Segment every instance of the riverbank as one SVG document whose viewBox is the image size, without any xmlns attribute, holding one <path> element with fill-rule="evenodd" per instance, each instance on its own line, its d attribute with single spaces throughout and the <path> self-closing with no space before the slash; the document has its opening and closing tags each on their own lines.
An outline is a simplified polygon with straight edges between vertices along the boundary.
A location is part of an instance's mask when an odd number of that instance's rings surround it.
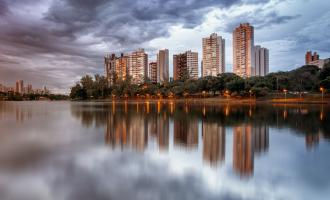
<svg viewBox="0 0 330 200">
<path fill-rule="evenodd" d="M 251 98 L 235 98 L 215 97 L 208 98 L 119 98 L 112 98 L 100 100 L 92 100 L 92 102 L 147 102 L 145 101 L 152 102 L 160 102 L 158 101 L 167 102 L 187 103 L 222 104 L 229 104 L 227 103 L 234 104 L 323 104 L 330 105 L 330 98 L 323 98 L 325 99 L 319 98 L 257 98 L 259 99 Z"/>
</svg>

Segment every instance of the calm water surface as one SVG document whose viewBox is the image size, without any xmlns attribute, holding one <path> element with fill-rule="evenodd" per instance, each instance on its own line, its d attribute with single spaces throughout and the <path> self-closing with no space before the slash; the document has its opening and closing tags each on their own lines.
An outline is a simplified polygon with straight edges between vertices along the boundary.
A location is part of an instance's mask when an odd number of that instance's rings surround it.
<svg viewBox="0 0 330 200">
<path fill-rule="evenodd" d="M 170 199 L 296 199 L 330 199 L 330 108 L 319 105 L 308 106 L 304 105 L 207 105 L 202 102 L 198 104 L 155 101 L 157 102 L 87 103 L 63 102 L 0 102 L 0 200 L 60 200 L 139 199 L 143 200 Z"/>
</svg>

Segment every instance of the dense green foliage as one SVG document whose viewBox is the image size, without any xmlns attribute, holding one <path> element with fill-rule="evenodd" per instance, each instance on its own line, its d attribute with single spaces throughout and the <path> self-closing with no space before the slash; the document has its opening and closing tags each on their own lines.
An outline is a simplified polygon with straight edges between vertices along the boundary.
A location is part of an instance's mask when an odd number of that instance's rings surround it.
<svg viewBox="0 0 330 200">
<path fill-rule="evenodd" d="M 285 90 L 298 93 L 305 92 L 318 92 L 320 86 L 330 90 L 330 65 L 325 66 L 321 71 L 317 66 L 307 65 L 291 71 L 271 73 L 263 77 L 253 77 L 244 79 L 232 73 L 228 73 L 220 74 L 215 77 L 204 77 L 197 80 L 187 79 L 178 81 L 178 80 L 162 84 L 154 84 L 146 79 L 144 83 L 139 85 L 133 84 L 130 77 L 123 81 L 118 81 L 114 84 L 108 87 L 107 81 L 105 76 L 95 75 L 94 78 L 88 75 L 84 76 L 75 86 L 71 88 L 71 99 L 81 100 L 92 99 L 101 99 L 109 97 L 129 97 L 162 96 L 166 97 L 173 96 L 179 97 L 188 96 L 210 96 L 227 94 L 233 96 L 247 96 L 251 95 L 259 97 L 268 95 L 270 93 L 282 92 Z"/>
</svg>

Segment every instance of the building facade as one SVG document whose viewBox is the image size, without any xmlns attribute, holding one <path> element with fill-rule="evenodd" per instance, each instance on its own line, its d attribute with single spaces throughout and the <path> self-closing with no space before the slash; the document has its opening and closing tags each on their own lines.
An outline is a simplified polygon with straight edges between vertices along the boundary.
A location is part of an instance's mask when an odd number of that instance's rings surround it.
<svg viewBox="0 0 330 200">
<path fill-rule="evenodd" d="M 220 36 L 218 36 L 215 32 L 208 37 L 202 39 L 203 50 L 202 61 L 203 59 L 202 70 L 202 77 L 209 76 L 215 76 L 221 73 L 225 73 L 225 40 Z"/>
<path fill-rule="evenodd" d="M 117 59 L 115 54 L 109 54 L 104 57 L 105 76 L 107 80 L 109 86 L 114 83 L 115 76 L 116 60 Z"/>
<path fill-rule="evenodd" d="M 160 50 L 158 54 L 157 55 L 157 82 L 160 83 L 168 82 L 169 80 L 169 50 L 167 49 L 163 49 L 165 50 Z"/>
<path fill-rule="evenodd" d="M 157 62 L 150 62 L 149 65 L 149 77 L 151 82 L 153 83 L 157 83 Z"/>
<path fill-rule="evenodd" d="M 233 32 L 233 72 L 238 75 L 244 78 L 253 76 L 255 74 L 254 63 L 254 27 L 252 26 L 248 23 L 244 23 L 237 26 Z"/>
<path fill-rule="evenodd" d="M 107 80 L 109 85 L 116 83 L 118 81 L 125 81 L 128 77 L 132 77 L 132 82 L 136 84 L 143 82 L 145 77 L 148 77 L 148 55 L 144 51 L 144 49 L 139 49 L 129 54 L 121 54 L 119 58 L 114 54 L 110 54 L 105 56 L 105 61 L 104 59 L 105 67 L 105 76 Z"/>
<path fill-rule="evenodd" d="M 186 52 L 181 54 L 173 55 L 173 74 L 174 80 L 196 79 L 198 79 L 198 53 L 196 52 L 188 51 Z"/>
<path fill-rule="evenodd" d="M 305 55 L 305 64 L 308 65 L 314 65 L 320 67 L 318 68 L 323 68 L 326 64 L 330 63 L 330 58 L 324 59 L 320 59 L 320 57 L 318 53 L 316 52 L 313 53 L 312 51 L 307 51 Z"/>
<path fill-rule="evenodd" d="M 118 81 L 125 81 L 128 77 L 130 74 L 129 75 L 130 65 L 130 55 L 121 54 L 121 56 L 116 59 L 115 70 L 115 76 L 114 78 L 115 82 Z"/>
<path fill-rule="evenodd" d="M 310 65 L 311 63 L 319 60 L 319 54 L 316 52 L 313 53 L 312 51 L 307 51 L 305 55 L 305 63 L 306 65 Z"/>
<path fill-rule="evenodd" d="M 132 78 L 132 82 L 136 84 L 143 83 L 144 80 L 147 76 L 148 78 L 148 54 L 145 53 L 144 49 L 141 48 L 131 53 L 130 58 L 129 74 Z"/>
<path fill-rule="evenodd" d="M 258 45 L 254 47 L 254 56 L 255 64 L 255 76 L 264 76 L 268 74 L 269 72 L 269 50 L 266 48 L 261 47 L 261 46 Z"/>
</svg>

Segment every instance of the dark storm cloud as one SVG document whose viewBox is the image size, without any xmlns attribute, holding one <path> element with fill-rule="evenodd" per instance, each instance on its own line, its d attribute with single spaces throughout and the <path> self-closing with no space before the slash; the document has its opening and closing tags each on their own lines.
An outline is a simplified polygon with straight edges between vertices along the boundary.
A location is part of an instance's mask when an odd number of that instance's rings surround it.
<svg viewBox="0 0 330 200">
<path fill-rule="evenodd" d="M 111 1 L 99 0 L 95 1 L 89 0 L 80 1 L 74 0 L 68 0 L 64 1 L 55 1 L 44 18 L 50 21 L 56 23 L 57 27 L 55 31 L 61 34 L 68 35 L 73 37 L 88 32 L 93 32 L 95 35 L 113 43 L 122 44 L 134 43 L 138 44 L 167 34 L 169 26 L 175 24 L 182 24 L 186 27 L 193 28 L 202 22 L 203 16 L 206 12 L 208 8 L 219 6 L 224 7 L 228 7 L 241 2 L 238 0 L 228 0 L 220 1 L 210 0 L 202 1 L 192 0 L 180 1 L 172 0 L 168 1 L 154 0 L 145 1 L 140 0 L 136 1 L 127 0 L 115 1 Z"/>
<path fill-rule="evenodd" d="M 7 4 L 4 0 L 0 0 L 0 16 L 6 14 L 8 10 Z"/>
<path fill-rule="evenodd" d="M 88 73 L 103 73 L 103 55 L 105 46 L 107 51 L 120 52 L 134 49 L 155 38 L 167 36 L 169 27 L 175 24 L 181 24 L 185 27 L 193 28 L 203 22 L 203 17 L 211 7 L 229 7 L 243 2 L 236 0 L 210 0 L 202 1 L 192 0 L 178 1 L 174 0 L 164 1 L 159 0 L 141 1 L 123 0 L 119 1 L 97 0 L 56 0 L 50 1 L 46 0 L 28 1 L 9 1 L 0 0 L 0 13 L 7 15 L 0 19 L 0 40 L 1 44 L 0 49 L 2 60 L 1 64 L 2 80 L 13 83 L 17 79 L 31 79 L 26 81 L 36 82 L 42 79 L 47 80 L 51 87 L 68 88 L 68 82 L 72 83 L 77 80 L 66 80 L 60 81 L 51 77 L 58 77 L 63 78 L 63 74 L 71 74 L 66 78 L 71 79 L 74 73 L 76 77 Z M 67 70 L 63 72 L 56 70 L 64 64 Z M 17 63 L 25 63 L 18 66 L 12 62 L 16 59 Z M 36 68 L 40 75 L 35 78 Z M 98 45 L 103 45 L 103 48 L 94 48 Z M 15 70 L 16 74 L 11 73 Z"/>
<path fill-rule="evenodd" d="M 242 14 L 238 16 L 237 16 L 229 22 L 228 22 L 224 28 L 225 32 L 232 32 L 236 26 L 243 22 L 248 22 L 253 25 L 256 29 L 260 29 L 272 26 L 286 23 L 291 20 L 296 19 L 301 16 L 300 15 L 296 15 L 292 16 L 288 15 L 280 15 L 278 12 L 274 11 L 267 11 L 263 9 L 258 9 L 253 11 Z"/>
<path fill-rule="evenodd" d="M 32 83 L 37 83 L 40 79 L 44 79 L 51 83 L 50 87 L 66 89 L 80 76 L 87 73 L 103 73 L 103 59 L 104 51 L 117 53 L 132 50 L 139 47 L 147 47 L 146 43 L 156 38 L 169 36 L 169 27 L 176 25 L 181 25 L 186 28 L 193 28 L 199 25 L 205 20 L 204 16 L 213 8 L 219 8 L 228 9 L 234 6 L 239 6 L 249 4 L 262 5 L 270 1 L 268 0 L 171 0 L 84 0 L 30 0 L 26 1 L 12 0 L 0 0 L 0 15 L 4 15 L 0 19 L 0 57 L 3 61 L 1 65 L 1 81 L 13 84 L 16 79 L 24 79 L 29 78 Z M 242 16 L 228 24 L 226 30 L 230 29 L 239 22 L 248 20 L 252 23 L 256 23 L 256 27 L 263 27 L 267 25 L 284 23 L 295 17 L 289 16 L 282 16 L 275 12 L 261 12 L 261 18 L 259 13 L 250 13 L 246 16 Z M 67 73 L 67 80 L 60 81 L 51 77 L 64 77 Z M 58 67 L 65 67 L 67 71 L 59 72 Z M 40 72 L 38 78 L 34 77 L 36 73 L 36 69 Z M 12 70 L 17 72 L 13 77 Z M 16 63 L 21 63 L 20 65 L 13 63 L 14 59 Z"/>
</svg>

